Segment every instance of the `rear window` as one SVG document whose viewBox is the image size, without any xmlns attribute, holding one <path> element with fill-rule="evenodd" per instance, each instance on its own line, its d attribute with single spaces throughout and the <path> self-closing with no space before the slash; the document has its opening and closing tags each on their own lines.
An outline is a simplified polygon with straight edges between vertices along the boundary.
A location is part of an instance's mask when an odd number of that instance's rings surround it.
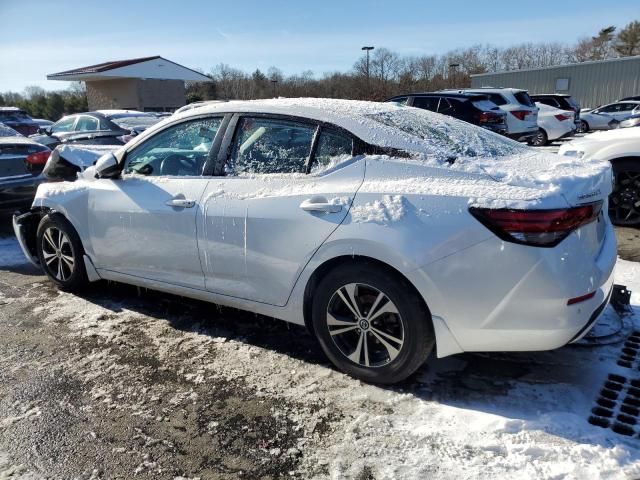
<svg viewBox="0 0 640 480">
<path fill-rule="evenodd" d="M 403 137 L 411 142 L 420 141 L 435 153 L 446 157 L 455 156 L 466 156 L 470 157 L 485 156 L 499 156 L 527 152 L 528 148 L 518 143 L 478 127 L 473 126 L 461 121 L 442 120 L 426 111 L 418 109 L 404 109 L 396 111 L 390 111 L 367 115 L 368 118 L 394 129 L 397 137 Z"/>
<path fill-rule="evenodd" d="M 578 110 L 580 107 L 578 102 L 576 101 L 571 97 L 566 97 L 566 99 L 569 105 Z"/>
<path fill-rule="evenodd" d="M 23 111 L 0 111 L 0 122 L 9 121 L 27 121 L 31 119 L 27 113 Z"/>
<path fill-rule="evenodd" d="M 13 129 L 1 123 L 0 124 L 0 137 L 17 136 L 22 136 L 22 135 Z"/>
<path fill-rule="evenodd" d="M 515 91 L 514 96 L 518 102 L 522 105 L 526 106 L 533 107 L 535 106 L 532 100 L 527 92 L 522 91 L 520 92 L 516 92 Z"/>
<path fill-rule="evenodd" d="M 154 116 L 128 116 L 126 117 L 111 118 L 112 122 L 122 128 L 129 129 L 145 129 L 159 122 L 162 119 Z"/>
</svg>

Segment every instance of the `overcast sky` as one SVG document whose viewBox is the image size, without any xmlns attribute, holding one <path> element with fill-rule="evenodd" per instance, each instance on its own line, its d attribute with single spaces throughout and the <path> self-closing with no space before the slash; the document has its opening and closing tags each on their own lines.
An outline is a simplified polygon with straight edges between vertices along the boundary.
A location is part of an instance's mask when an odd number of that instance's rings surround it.
<svg viewBox="0 0 640 480">
<path fill-rule="evenodd" d="M 310 2 L 275 0 L 212 1 L 158 0 L 151 2 L 119 1 L 60 1 L 0 0 L 0 91 L 22 91 L 27 85 L 37 85 L 49 89 L 66 88 L 67 82 L 46 81 L 47 74 L 106 61 L 158 55 L 189 67 L 209 72 L 213 66 L 222 62 L 249 71 L 276 66 L 288 74 L 311 70 L 317 75 L 330 71 L 350 69 L 360 53 L 361 45 L 384 46 L 405 55 L 436 54 L 480 43 L 488 43 L 504 46 L 526 42 L 555 41 L 571 43 L 581 37 L 595 34 L 601 27 L 612 24 L 620 27 L 640 17 L 639 0 L 586 0 L 519 2 L 514 1 L 464 2 L 412 0 L 378 1 L 323 0 Z"/>
</svg>

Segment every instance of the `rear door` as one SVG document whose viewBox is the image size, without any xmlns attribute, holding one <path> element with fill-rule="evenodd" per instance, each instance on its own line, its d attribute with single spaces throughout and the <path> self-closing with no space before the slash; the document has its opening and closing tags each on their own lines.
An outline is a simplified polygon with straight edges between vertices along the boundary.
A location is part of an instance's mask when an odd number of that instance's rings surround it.
<svg viewBox="0 0 640 480">
<path fill-rule="evenodd" d="M 352 160 L 353 139 L 348 133 L 321 126 L 303 119 L 247 114 L 234 117 L 221 150 L 226 166 L 222 175 L 211 180 L 205 192 L 199 221 L 201 261 L 204 271 L 206 289 L 216 293 L 280 306 L 285 304 L 301 271 L 314 253 L 345 218 L 352 200 L 364 177 L 364 161 Z M 323 167 L 322 173 L 312 169 L 313 161 Z M 343 168 L 331 168 L 341 160 L 349 165 Z"/>
</svg>

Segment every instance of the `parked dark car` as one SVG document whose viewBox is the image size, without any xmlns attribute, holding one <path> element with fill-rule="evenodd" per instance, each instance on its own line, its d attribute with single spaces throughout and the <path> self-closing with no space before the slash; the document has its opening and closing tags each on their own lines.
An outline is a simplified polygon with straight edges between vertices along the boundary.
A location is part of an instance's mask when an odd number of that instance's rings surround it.
<svg viewBox="0 0 640 480">
<path fill-rule="evenodd" d="M 630 97 L 626 97 L 619 100 L 619 102 L 624 101 L 640 101 L 640 96 L 628 96 Z"/>
<path fill-rule="evenodd" d="M 27 136 L 37 133 L 39 126 L 25 111 L 16 107 L 0 107 L 0 122 L 21 134 Z"/>
<path fill-rule="evenodd" d="M 7 214 L 23 208 L 28 208 L 31 204 L 37 187 L 44 179 L 41 173 L 51 152 L 50 149 L 24 136 L 7 126 L 0 124 L 0 213 Z"/>
<path fill-rule="evenodd" d="M 541 103 L 549 106 L 563 110 L 571 111 L 575 112 L 574 121 L 577 127 L 581 126 L 580 117 L 580 112 L 581 108 L 578 102 L 568 94 L 537 94 L 533 95 L 530 95 L 531 99 L 535 102 Z"/>
<path fill-rule="evenodd" d="M 72 143 L 78 143 L 100 145 L 121 145 L 140 133 L 161 120 L 155 116 L 147 113 L 133 111 L 111 110 L 103 110 L 70 115 L 64 117 L 49 127 L 40 128 L 38 134 L 30 137 L 37 142 L 47 146 L 52 149 L 61 144 Z"/>
<path fill-rule="evenodd" d="M 506 114 L 494 103 L 486 95 L 470 93 L 416 93 L 391 97 L 387 102 L 401 103 L 406 105 L 424 109 L 454 117 L 472 124 L 480 126 L 500 134 L 507 134 Z"/>
</svg>

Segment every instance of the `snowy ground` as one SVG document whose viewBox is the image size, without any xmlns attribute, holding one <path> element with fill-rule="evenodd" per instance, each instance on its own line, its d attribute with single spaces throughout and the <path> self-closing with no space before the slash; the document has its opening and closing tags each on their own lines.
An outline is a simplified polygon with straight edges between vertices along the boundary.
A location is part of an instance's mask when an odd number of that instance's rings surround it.
<svg viewBox="0 0 640 480">
<path fill-rule="evenodd" d="M 98 284 L 81 296 L 57 292 L 38 272 L 21 260 L 15 240 L 0 237 L 0 479 L 69 478 L 286 478 L 419 479 L 433 478 L 540 479 L 640 478 L 640 442 L 637 432 L 629 437 L 587 422 L 608 375 L 616 374 L 628 381 L 640 378 L 640 371 L 617 365 L 626 338 L 640 327 L 640 263 L 619 260 L 616 280 L 634 290 L 632 311 L 620 318 L 610 307 L 596 329 L 606 344 L 570 346 L 552 352 L 517 354 L 467 354 L 428 362 L 412 379 L 394 388 L 379 388 L 358 382 L 332 369 L 303 329 L 240 312 L 124 286 Z"/>
</svg>

